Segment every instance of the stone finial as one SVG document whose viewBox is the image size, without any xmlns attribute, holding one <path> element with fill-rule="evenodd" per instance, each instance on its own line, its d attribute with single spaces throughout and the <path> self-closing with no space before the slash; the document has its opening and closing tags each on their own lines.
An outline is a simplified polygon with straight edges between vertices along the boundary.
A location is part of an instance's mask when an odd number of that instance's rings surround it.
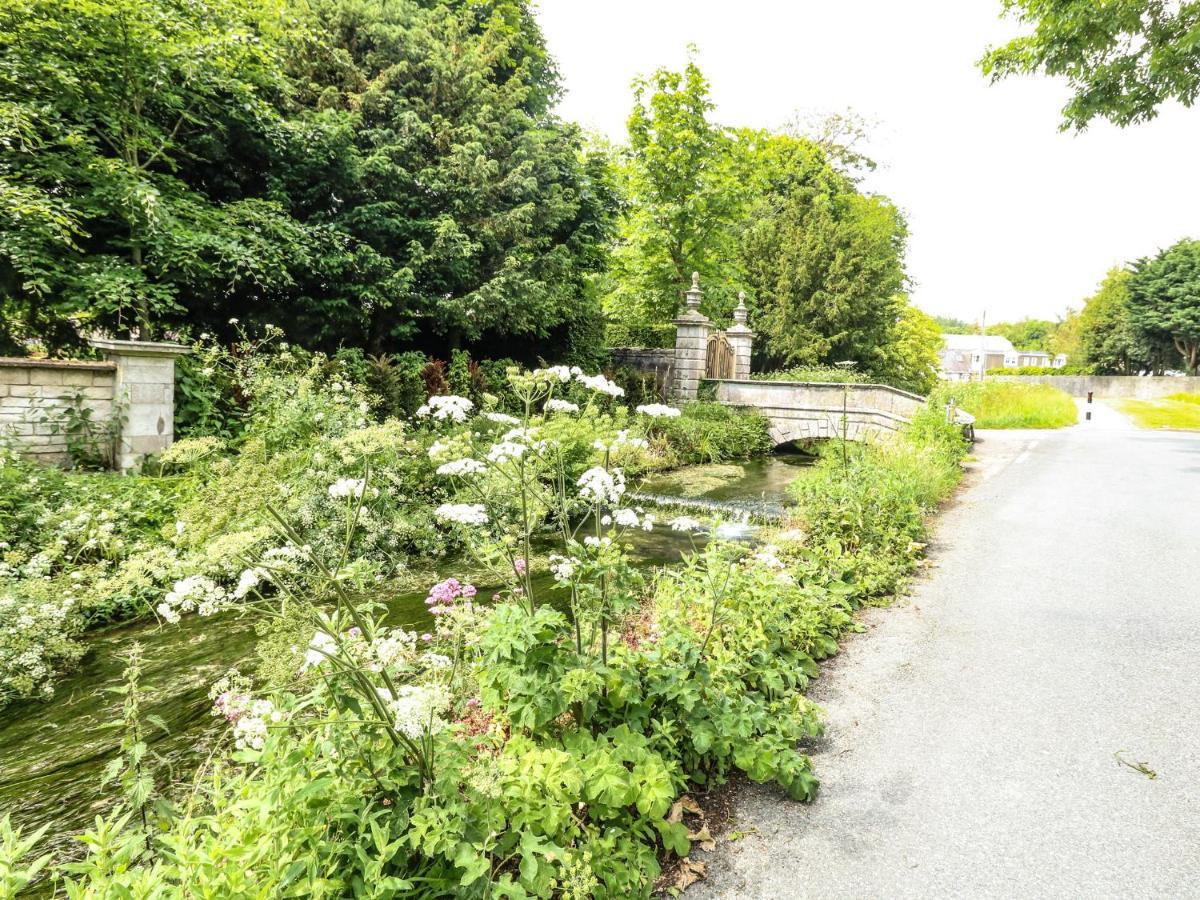
<svg viewBox="0 0 1200 900">
<path fill-rule="evenodd" d="M 733 313 L 733 318 L 736 324 L 745 325 L 748 315 L 748 311 L 745 304 L 745 291 L 740 291 L 738 295 L 738 304 Z"/>
<path fill-rule="evenodd" d="M 692 287 L 685 292 L 686 304 L 687 310 L 698 312 L 703 294 L 699 286 L 699 272 L 692 272 Z"/>
</svg>

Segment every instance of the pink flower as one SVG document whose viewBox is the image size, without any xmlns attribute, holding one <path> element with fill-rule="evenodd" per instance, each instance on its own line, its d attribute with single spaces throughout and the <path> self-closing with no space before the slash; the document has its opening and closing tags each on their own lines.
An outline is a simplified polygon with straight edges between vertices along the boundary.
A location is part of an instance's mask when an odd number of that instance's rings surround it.
<svg viewBox="0 0 1200 900">
<path fill-rule="evenodd" d="M 480 705 L 480 700 L 475 697 L 471 697 L 466 702 L 467 707 L 476 707 Z"/>
<path fill-rule="evenodd" d="M 468 599 L 472 598 L 476 596 L 477 590 L 474 585 L 465 585 L 462 589 L 461 594 L 463 598 Z"/>
<path fill-rule="evenodd" d="M 423 633 L 420 637 L 421 640 L 427 642 L 432 641 L 433 637 L 431 633 Z"/>
<path fill-rule="evenodd" d="M 362 633 L 361 629 L 356 626 L 350 628 L 347 632 L 347 636 L 351 638 L 357 638 L 361 637 Z"/>
<path fill-rule="evenodd" d="M 520 558 L 515 561 L 515 570 L 518 575 L 525 575 L 527 568 L 524 558 Z"/>
</svg>

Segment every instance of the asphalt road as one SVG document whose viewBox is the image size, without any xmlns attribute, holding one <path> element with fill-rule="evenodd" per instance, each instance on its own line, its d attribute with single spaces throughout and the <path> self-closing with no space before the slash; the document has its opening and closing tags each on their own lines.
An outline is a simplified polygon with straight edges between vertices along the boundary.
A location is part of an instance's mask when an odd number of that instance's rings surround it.
<svg viewBox="0 0 1200 900">
<path fill-rule="evenodd" d="M 812 691 L 827 712 L 827 734 L 812 753 L 822 792 L 812 805 L 792 803 L 772 788 L 752 787 L 739 796 L 735 829 L 746 836 L 721 843 L 707 858 L 710 877 L 687 893 L 689 898 L 847 898 L 1200 897 L 1200 434 L 1139 431 L 1102 405 L 1092 421 L 1058 432 L 984 432 L 966 488 L 938 523 L 929 569 L 909 598 L 888 609 L 868 611 L 866 632 L 853 638 Z"/>
</svg>

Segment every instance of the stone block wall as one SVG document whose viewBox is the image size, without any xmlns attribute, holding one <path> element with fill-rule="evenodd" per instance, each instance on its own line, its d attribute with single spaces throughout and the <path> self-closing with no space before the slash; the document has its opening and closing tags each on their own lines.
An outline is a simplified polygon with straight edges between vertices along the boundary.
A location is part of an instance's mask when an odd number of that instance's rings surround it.
<svg viewBox="0 0 1200 900">
<path fill-rule="evenodd" d="M 609 350 L 614 368 L 626 367 L 641 372 L 653 375 L 658 396 L 665 401 L 669 398 L 673 380 L 675 353 L 674 348 L 651 348 L 617 347 Z"/>
<path fill-rule="evenodd" d="M 1074 397 L 1085 398 L 1090 390 L 1097 399 L 1157 399 L 1176 393 L 1200 393 L 1200 376 L 1097 376 L 1091 375 L 1071 376 L 1045 375 L 1041 376 L 988 376 L 988 380 L 1049 384 L 1062 390 Z"/>
<path fill-rule="evenodd" d="M 69 461 L 64 435 L 54 433 L 55 411 L 69 405 L 78 391 L 98 424 L 112 421 L 115 414 L 121 420 L 114 453 L 116 467 L 123 471 L 136 467 L 146 455 L 161 452 L 173 443 L 174 391 L 174 360 L 188 350 L 184 346 L 168 343 L 96 339 L 90 342 L 108 357 L 104 362 L 0 358 L 0 435 L 9 435 L 24 454 L 43 462 L 60 463 Z"/>
<path fill-rule="evenodd" d="M 101 362 L 0 358 L 0 435 L 10 435 L 25 454 L 39 461 L 58 464 L 68 461 L 65 435 L 55 432 L 55 421 L 59 419 L 58 411 L 70 404 L 76 394 L 81 394 L 84 406 L 92 411 L 94 421 L 107 422 L 113 415 L 117 365 L 111 361 Z"/>
</svg>

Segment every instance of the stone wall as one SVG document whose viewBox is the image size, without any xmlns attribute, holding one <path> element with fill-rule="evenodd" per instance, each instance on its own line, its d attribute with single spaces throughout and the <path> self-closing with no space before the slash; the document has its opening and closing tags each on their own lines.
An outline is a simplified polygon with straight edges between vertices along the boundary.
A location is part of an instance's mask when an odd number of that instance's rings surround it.
<svg viewBox="0 0 1200 900">
<path fill-rule="evenodd" d="M 92 411 L 93 420 L 100 422 L 108 421 L 113 413 L 117 366 L 113 361 L 93 362 L 0 358 L 0 435 L 10 435 L 25 454 L 39 461 L 50 463 L 62 463 L 68 460 L 65 435 L 56 432 L 55 422 L 60 421 L 61 411 L 77 393 L 82 395 L 84 406 Z"/>
<path fill-rule="evenodd" d="M 674 348 L 641 348 L 620 347 L 609 349 L 614 368 L 627 367 L 653 376 L 658 394 L 665 402 L 669 397 L 673 380 L 675 353 Z"/>
<path fill-rule="evenodd" d="M 1074 397 L 1085 398 L 1090 390 L 1096 398 L 1121 399 L 1154 399 L 1181 392 L 1200 393 L 1200 377 L 1150 376 L 1109 376 L 1067 375 L 1019 376 L 998 375 L 990 376 L 988 380 L 1051 384 Z"/>
<path fill-rule="evenodd" d="M 55 422 L 62 422 L 61 412 L 78 392 L 100 431 L 117 416 L 119 427 L 112 453 L 116 467 L 123 471 L 136 467 L 146 455 L 161 452 L 173 443 L 174 391 L 174 360 L 188 350 L 178 344 L 97 339 L 90 342 L 108 358 L 102 362 L 0 358 L 0 434 L 13 438 L 21 452 L 43 462 L 63 463 L 69 460 L 65 435 L 55 433 Z"/>
</svg>

